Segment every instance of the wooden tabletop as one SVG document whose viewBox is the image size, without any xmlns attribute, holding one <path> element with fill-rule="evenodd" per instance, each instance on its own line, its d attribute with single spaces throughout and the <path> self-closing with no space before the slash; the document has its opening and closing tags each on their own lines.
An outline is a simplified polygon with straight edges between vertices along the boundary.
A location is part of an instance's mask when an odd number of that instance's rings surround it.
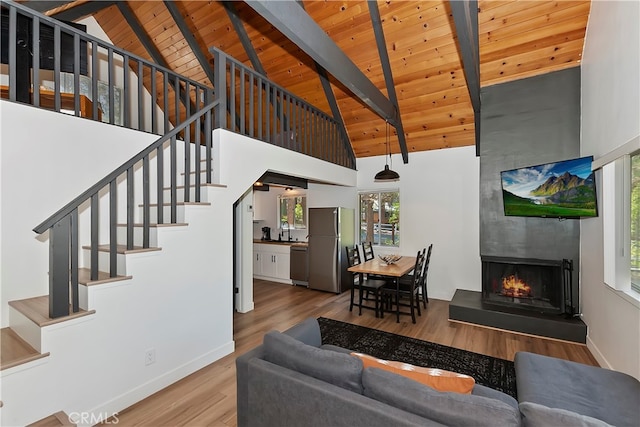
<svg viewBox="0 0 640 427">
<path fill-rule="evenodd" d="M 394 277 L 400 277 L 410 272 L 414 268 L 416 260 L 416 256 L 403 256 L 402 258 L 392 265 L 387 265 L 382 261 L 376 258 L 348 268 L 348 271 L 358 273 L 373 274 Z"/>
</svg>

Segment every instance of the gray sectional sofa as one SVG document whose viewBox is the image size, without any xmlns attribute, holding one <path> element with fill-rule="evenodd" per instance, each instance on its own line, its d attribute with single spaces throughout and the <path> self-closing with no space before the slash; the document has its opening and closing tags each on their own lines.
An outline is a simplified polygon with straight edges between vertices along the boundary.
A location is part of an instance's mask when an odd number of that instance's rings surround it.
<svg viewBox="0 0 640 427">
<path fill-rule="evenodd" d="M 542 426 L 557 425 L 604 426 L 640 426 L 640 384 L 636 379 L 621 373 L 521 351 L 515 358 L 518 401 L 501 392 L 476 384 L 470 395 L 442 392 L 395 374 L 375 368 L 363 369 L 361 360 L 348 354 L 349 350 L 323 344 L 317 319 L 310 318 L 282 333 L 274 331 L 265 334 L 263 345 L 237 358 L 237 413 L 239 426 L 440 426 Z"/>
</svg>

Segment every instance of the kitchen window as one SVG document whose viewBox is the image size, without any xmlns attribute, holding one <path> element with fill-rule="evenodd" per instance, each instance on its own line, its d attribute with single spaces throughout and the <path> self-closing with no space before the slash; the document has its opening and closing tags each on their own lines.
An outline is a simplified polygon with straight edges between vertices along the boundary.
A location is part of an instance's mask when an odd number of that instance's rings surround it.
<svg viewBox="0 0 640 427">
<path fill-rule="evenodd" d="M 279 196 L 278 199 L 280 228 L 284 230 L 289 229 L 307 229 L 307 210 L 306 195 L 295 195 L 293 196 Z"/>
<path fill-rule="evenodd" d="M 399 191 L 389 191 L 385 192 L 364 192 L 359 194 L 359 204 L 360 242 L 364 242 L 371 241 L 374 245 L 390 247 L 399 247 L 400 239 L 400 230 L 399 226 L 400 210 L 400 206 Z"/>
</svg>

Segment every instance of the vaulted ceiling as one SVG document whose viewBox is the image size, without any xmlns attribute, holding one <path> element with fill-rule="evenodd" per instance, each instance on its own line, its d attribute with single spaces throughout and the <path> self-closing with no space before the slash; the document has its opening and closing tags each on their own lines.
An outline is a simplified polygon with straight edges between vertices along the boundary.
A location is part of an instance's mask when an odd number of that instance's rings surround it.
<svg viewBox="0 0 640 427">
<path fill-rule="evenodd" d="M 72 21 L 91 13 L 115 45 L 145 58 L 153 59 L 140 40 L 147 35 L 171 69 L 187 77 L 210 85 L 201 64 L 181 29 L 191 33 L 210 65 L 213 59 L 208 48 L 215 46 L 250 66 L 250 58 L 229 13 L 234 11 L 268 78 L 331 115 L 331 108 L 312 59 L 246 3 L 240 1 L 225 5 L 218 1 L 175 1 L 169 7 L 161 1 L 93 2 L 81 0 L 72 2 L 50 2 L 40 10 L 62 5 L 46 14 Z M 474 112 L 466 83 L 460 46 L 449 1 L 427 1 L 385 0 L 377 3 L 408 153 L 475 144 Z M 480 88 L 577 66 L 580 62 L 590 6 L 590 0 L 568 1 L 505 1 L 479 0 L 478 5 Z M 305 1 L 302 5 L 310 17 L 385 96 L 389 96 L 383 72 L 383 62 L 377 46 L 368 3 L 364 1 Z M 341 83 L 330 75 L 331 86 L 356 157 L 385 154 L 385 121 Z M 391 138 L 391 152 L 401 152 L 396 135 Z M 139 29 L 131 25 L 132 15 L 139 24 Z M 177 17 L 170 12 L 170 7 L 179 12 Z"/>
</svg>

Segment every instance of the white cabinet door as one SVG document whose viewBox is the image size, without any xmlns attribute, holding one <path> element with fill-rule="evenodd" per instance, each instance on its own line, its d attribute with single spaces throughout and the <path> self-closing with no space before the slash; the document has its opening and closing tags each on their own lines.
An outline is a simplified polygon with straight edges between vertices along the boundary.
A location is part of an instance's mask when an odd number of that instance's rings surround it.
<svg viewBox="0 0 640 427">
<path fill-rule="evenodd" d="M 285 244 L 260 244 L 256 243 L 254 246 L 254 276 L 262 279 L 291 284 L 290 273 L 290 246 Z"/>
</svg>

